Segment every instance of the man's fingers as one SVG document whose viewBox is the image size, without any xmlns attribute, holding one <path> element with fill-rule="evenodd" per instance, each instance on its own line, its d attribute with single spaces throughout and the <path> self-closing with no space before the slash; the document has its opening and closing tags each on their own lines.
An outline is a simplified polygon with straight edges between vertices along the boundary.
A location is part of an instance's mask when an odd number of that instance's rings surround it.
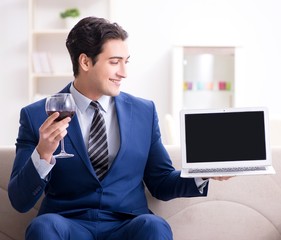
<svg viewBox="0 0 281 240">
<path fill-rule="evenodd" d="M 54 113 L 47 118 L 45 122 L 41 125 L 41 130 L 43 130 L 43 131 L 51 125 L 59 115 L 59 114 L 60 113 L 56 112 Z"/>
<path fill-rule="evenodd" d="M 69 125 L 71 118 L 68 117 L 58 122 L 55 121 L 55 119 L 60 115 L 58 114 L 60 113 L 56 112 L 49 116 L 39 129 L 40 134 L 40 138 L 44 141 L 46 141 L 50 143 L 54 141 L 58 141 L 62 139 L 67 133 L 66 129 Z"/>
<path fill-rule="evenodd" d="M 61 127 L 62 128 L 57 128 L 56 130 L 51 133 L 49 137 L 50 141 L 59 141 L 63 138 L 64 138 L 67 133 L 67 132 L 66 128 L 70 125 L 68 124 Z"/>
<path fill-rule="evenodd" d="M 210 179 L 221 181 L 227 180 L 231 178 L 232 178 L 232 176 L 229 176 L 225 177 L 213 177 Z"/>
</svg>

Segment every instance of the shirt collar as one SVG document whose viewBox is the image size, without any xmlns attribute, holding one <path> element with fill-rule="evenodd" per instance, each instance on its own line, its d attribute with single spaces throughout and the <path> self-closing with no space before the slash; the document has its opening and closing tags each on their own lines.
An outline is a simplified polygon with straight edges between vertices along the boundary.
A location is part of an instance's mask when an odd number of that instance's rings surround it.
<svg viewBox="0 0 281 240">
<path fill-rule="evenodd" d="M 86 111 L 92 101 L 92 100 L 86 97 L 77 90 L 72 83 L 70 87 L 70 92 L 72 95 L 75 101 L 77 107 L 82 113 Z M 100 102 L 99 103 L 101 107 L 104 112 L 107 112 L 109 105 L 110 102 L 112 98 L 110 96 L 106 96 L 104 95 L 96 101 Z"/>
</svg>

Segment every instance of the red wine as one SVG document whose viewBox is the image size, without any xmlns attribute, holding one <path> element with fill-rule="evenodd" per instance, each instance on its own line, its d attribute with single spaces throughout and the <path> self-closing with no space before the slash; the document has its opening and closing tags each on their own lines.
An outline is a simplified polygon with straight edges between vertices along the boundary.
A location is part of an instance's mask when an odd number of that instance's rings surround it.
<svg viewBox="0 0 281 240">
<path fill-rule="evenodd" d="M 74 117 L 75 111 L 47 111 L 47 113 L 49 116 L 53 114 L 55 112 L 59 112 L 60 115 L 55 119 L 55 121 L 59 121 L 67 117 L 71 117 L 72 119 L 73 115 Z"/>
</svg>

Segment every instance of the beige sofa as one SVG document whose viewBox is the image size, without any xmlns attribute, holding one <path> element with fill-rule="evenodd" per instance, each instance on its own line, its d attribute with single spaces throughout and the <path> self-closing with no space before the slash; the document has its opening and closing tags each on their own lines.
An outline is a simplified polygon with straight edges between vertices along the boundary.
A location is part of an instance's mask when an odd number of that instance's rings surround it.
<svg viewBox="0 0 281 240">
<path fill-rule="evenodd" d="M 263 176 L 236 177 L 224 182 L 211 181 L 209 191 L 208 197 L 196 198 L 183 198 L 165 202 L 160 201 L 148 196 L 151 209 L 156 213 L 164 217 L 171 224 L 174 234 L 174 240 L 264 240 L 276 240 L 281 238 L 281 163 L 281 148 L 272 147 L 273 162 L 277 175 Z M 24 239 L 24 232 L 26 227 L 30 221 L 37 213 L 36 207 L 27 213 L 23 214 L 17 213 L 10 205 L 7 194 L 7 186 L 14 156 L 14 147 L 0 147 L 0 240 L 20 239 Z M 180 149 L 176 146 L 166 146 L 169 152 L 171 157 L 174 161 L 174 165 L 178 168 L 180 167 Z"/>
</svg>

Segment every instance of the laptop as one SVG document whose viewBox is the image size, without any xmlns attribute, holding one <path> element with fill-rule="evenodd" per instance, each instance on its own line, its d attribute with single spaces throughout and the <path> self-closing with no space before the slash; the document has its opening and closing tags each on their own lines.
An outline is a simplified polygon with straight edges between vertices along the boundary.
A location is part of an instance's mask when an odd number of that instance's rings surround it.
<svg viewBox="0 0 281 240">
<path fill-rule="evenodd" d="M 267 108 L 261 107 L 256 107 L 252 108 L 237 108 L 197 110 L 183 109 L 180 113 L 181 147 L 182 153 L 182 166 L 181 177 L 186 177 L 188 178 L 199 177 L 234 176 L 241 175 L 267 174 L 274 174 L 275 171 L 272 165 L 271 152 L 269 140 L 269 131 L 268 112 Z"/>
</svg>

